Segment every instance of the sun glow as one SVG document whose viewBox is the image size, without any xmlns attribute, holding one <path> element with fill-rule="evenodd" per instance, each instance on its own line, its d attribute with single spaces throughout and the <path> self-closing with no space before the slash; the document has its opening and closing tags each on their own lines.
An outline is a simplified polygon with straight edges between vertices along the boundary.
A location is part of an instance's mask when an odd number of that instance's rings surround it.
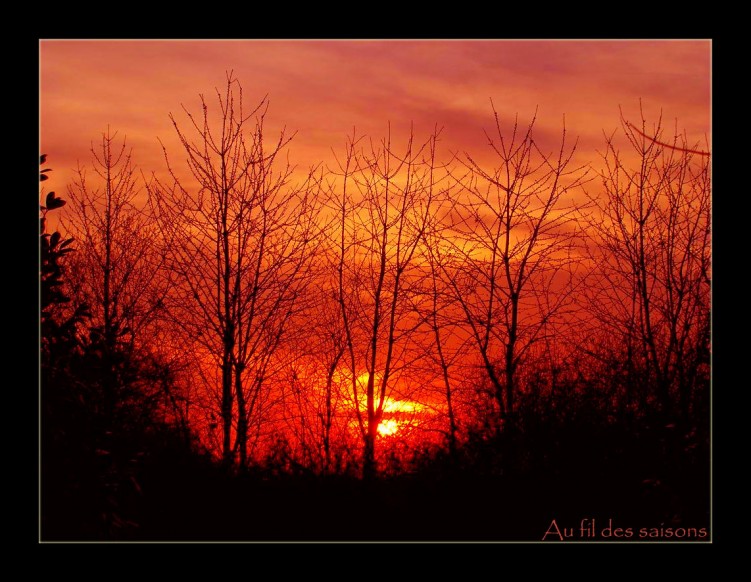
<svg viewBox="0 0 751 582">
<path fill-rule="evenodd" d="M 411 399 L 402 394 L 394 393 L 394 397 L 386 395 L 381 405 L 380 400 L 380 387 L 383 377 L 381 373 L 377 372 L 373 375 L 373 413 L 382 415 L 376 433 L 381 437 L 409 437 L 411 429 L 433 415 L 433 411 L 429 405 Z M 368 414 L 367 389 L 370 377 L 369 372 L 363 372 L 354 376 L 354 388 L 352 384 L 353 376 L 346 370 L 338 369 L 334 374 L 334 381 L 341 384 L 348 395 L 348 399 L 352 406 L 358 408 L 362 418 L 365 423 Z M 359 435 L 361 428 L 356 420 L 352 419 L 349 424 L 352 435 Z M 397 379 L 393 381 L 394 390 L 401 388 Z"/>
<path fill-rule="evenodd" d="M 423 405 L 417 402 L 409 400 L 396 400 L 386 396 L 383 407 L 383 413 L 413 413 L 422 411 L 425 407 Z"/>
<path fill-rule="evenodd" d="M 393 419 L 389 419 L 380 423 L 378 427 L 378 433 L 383 436 L 390 436 L 395 434 L 400 428 L 401 423 L 398 421 Z"/>
<path fill-rule="evenodd" d="M 417 413 L 423 411 L 425 407 L 420 403 L 410 400 L 397 399 L 386 396 L 383 403 L 383 412 L 388 414 L 391 413 Z M 368 382 L 368 373 L 361 373 L 356 379 L 359 389 L 358 398 L 360 407 L 363 411 L 367 411 L 367 399 L 366 390 Z M 374 380 L 377 394 L 382 378 L 382 375 L 376 372 Z M 378 407 L 378 396 L 376 393 L 375 400 L 375 406 Z"/>
</svg>

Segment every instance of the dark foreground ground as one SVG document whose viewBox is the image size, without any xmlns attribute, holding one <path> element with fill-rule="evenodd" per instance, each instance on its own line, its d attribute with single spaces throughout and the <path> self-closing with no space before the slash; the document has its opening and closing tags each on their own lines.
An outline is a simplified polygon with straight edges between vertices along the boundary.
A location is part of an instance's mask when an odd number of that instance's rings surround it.
<svg viewBox="0 0 751 582">
<path fill-rule="evenodd" d="M 490 440 L 467 448 L 457 461 L 441 455 L 428 459 L 411 473 L 368 481 L 346 476 L 291 475 L 259 470 L 244 476 L 226 476 L 213 465 L 189 455 L 150 455 L 135 477 L 105 482 L 106 493 L 94 490 L 101 478 L 70 488 L 48 488 L 43 499 L 41 540 L 244 541 L 543 541 L 711 541 L 709 448 L 706 438 L 698 438 L 695 432 L 660 426 L 655 429 L 620 429 L 576 430 L 539 440 L 517 439 L 513 445 L 516 455 L 502 454 L 511 445 Z"/>
</svg>

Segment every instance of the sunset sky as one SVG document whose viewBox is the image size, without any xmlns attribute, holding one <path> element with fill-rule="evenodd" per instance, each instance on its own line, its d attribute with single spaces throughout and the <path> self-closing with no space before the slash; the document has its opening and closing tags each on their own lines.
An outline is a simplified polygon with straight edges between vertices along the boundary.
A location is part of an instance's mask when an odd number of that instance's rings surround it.
<svg viewBox="0 0 751 582">
<path fill-rule="evenodd" d="M 712 40 L 85 40 L 39 40 L 39 154 L 46 156 L 39 191 L 39 381 L 40 541 L 534 541 L 596 541 L 619 537 L 711 540 L 713 315 Z M 124 138 L 133 156 L 120 156 Z"/>
<path fill-rule="evenodd" d="M 89 164 L 89 146 L 108 126 L 128 136 L 136 164 L 146 172 L 163 172 L 164 165 L 157 139 L 161 138 L 171 153 L 179 155 L 168 113 L 180 113 L 182 103 L 195 112 L 200 92 L 213 100 L 215 87 L 224 85 L 225 71 L 232 70 L 243 85 L 247 107 L 269 95 L 268 129 L 298 131 L 291 147 L 291 161 L 302 166 L 332 161 L 331 147 L 339 151 L 353 130 L 379 138 L 385 134 L 389 121 L 396 136 L 404 135 L 413 121 L 417 138 L 425 138 L 435 125 L 443 127 L 442 146 L 446 152 L 484 150 L 483 129 L 492 127 L 491 97 L 503 121 L 519 114 L 520 121 L 527 122 L 538 106 L 538 132 L 559 137 L 564 114 L 569 132 L 580 139 L 581 161 L 596 160 L 596 149 L 602 149 L 602 130 L 613 131 L 619 124 L 619 104 L 628 118 L 637 121 L 640 97 L 648 120 L 655 120 L 661 110 L 671 130 L 676 118 L 692 143 L 711 137 L 711 41 L 705 41 L 294 41 L 40 41 L 41 108 L 40 152 L 49 154 L 47 165 L 55 170 L 46 184 L 62 193 L 78 161 Z"/>
</svg>

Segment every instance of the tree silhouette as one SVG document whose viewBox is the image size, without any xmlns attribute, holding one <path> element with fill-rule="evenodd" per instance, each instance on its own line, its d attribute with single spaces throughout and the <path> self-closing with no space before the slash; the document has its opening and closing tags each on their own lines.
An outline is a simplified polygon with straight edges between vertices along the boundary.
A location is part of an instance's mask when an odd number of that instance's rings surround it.
<svg viewBox="0 0 751 582">
<path fill-rule="evenodd" d="M 165 301 L 165 309 L 174 325 L 184 332 L 184 339 L 199 355 L 197 365 L 207 367 L 208 388 L 213 389 L 212 367 L 220 369 L 220 389 L 217 398 L 222 425 L 221 452 L 226 466 L 231 466 L 236 453 L 241 467 L 247 466 L 250 422 L 260 423 L 270 402 L 270 377 L 275 374 L 275 356 L 298 306 L 302 290 L 309 281 L 308 265 L 315 251 L 316 178 L 312 169 L 299 184 L 292 184 L 293 167 L 279 159 L 291 139 L 283 131 L 270 148 L 264 137 L 264 124 L 268 103 L 265 99 L 249 112 L 244 109 L 242 87 L 230 72 L 223 92 L 217 91 L 217 113 L 201 95 L 201 112 L 197 117 L 184 107 L 189 130 L 183 130 L 174 116 L 170 117 L 185 154 L 192 183 L 179 176 L 164 150 L 172 184 L 155 179 L 148 186 L 165 246 L 166 267 L 171 277 L 172 291 Z"/>
<path fill-rule="evenodd" d="M 341 183 L 331 200 L 339 220 L 336 235 L 338 239 L 338 299 L 347 347 L 346 363 L 349 369 L 353 400 L 363 444 L 363 475 L 368 479 L 376 475 L 375 447 L 387 397 L 402 371 L 409 368 L 418 356 L 415 331 L 422 323 L 412 303 L 420 291 L 416 283 L 427 276 L 418 264 L 423 235 L 429 220 L 433 198 L 437 194 L 436 159 L 437 130 L 422 144 L 416 144 L 411 133 L 403 150 L 394 149 L 390 133 L 377 144 L 371 141 L 366 147 L 354 136 L 347 141 L 344 154 L 337 162 L 335 173 L 341 177 Z M 365 375 L 365 386 L 360 386 L 360 378 Z"/>
<path fill-rule="evenodd" d="M 42 336 L 49 337 L 53 334 L 50 326 L 54 325 L 53 316 L 60 305 L 68 303 L 71 299 L 63 292 L 63 270 L 61 262 L 64 256 L 73 250 L 70 246 L 73 241 L 71 238 L 63 239 L 60 232 L 47 233 L 47 216 L 48 212 L 61 208 L 66 204 L 65 200 L 58 198 L 55 192 L 51 191 L 43 195 L 45 203 L 40 205 L 40 253 L 41 315 L 43 331 Z M 47 173 L 52 171 L 48 168 L 40 171 L 40 182 L 48 179 Z M 45 164 L 47 155 L 40 156 L 40 165 Z"/>
<path fill-rule="evenodd" d="M 594 242 L 594 259 L 598 261 L 597 283 L 591 284 L 588 303 L 603 331 L 621 339 L 626 351 L 622 355 L 630 381 L 627 385 L 626 403 L 649 407 L 649 401 L 669 417 L 677 403 L 684 419 L 689 416 L 695 397 L 706 390 L 708 377 L 710 324 L 709 300 L 711 287 L 711 205 L 710 160 L 697 146 L 689 147 L 676 130 L 672 143 L 666 146 L 661 118 L 648 136 L 647 122 L 642 112 L 641 130 L 621 116 L 621 128 L 632 153 L 631 157 L 620 149 L 615 133 L 607 137 L 601 174 L 604 196 L 591 195 L 592 204 L 597 211 L 590 221 L 590 232 Z"/>
<path fill-rule="evenodd" d="M 68 255 L 73 251 L 73 238 L 64 238 L 58 230 L 52 233 L 47 232 L 47 214 L 61 208 L 67 203 L 52 191 L 47 193 L 41 192 L 45 203 L 40 205 L 40 327 L 42 383 L 46 390 L 51 390 L 57 374 L 66 375 L 67 360 L 79 345 L 79 328 L 90 316 L 88 304 L 81 303 L 71 310 L 69 306 L 71 299 L 65 288 L 66 283 L 65 272 Z M 47 181 L 49 169 L 42 169 L 40 173 L 40 181 Z M 47 155 L 40 156 L 40 165 L 44 165 Z"/>
<path fill-rule="evenodd" d="M 116 366 L 117 352 L 128 352 L 128 359 L 140 358 L 147 359 L 157 352 L 155 343 L 146 338 L 166 291 L 160 272 L 164 256 L 159 253 L 157 231 L 145 201 L 138 202 L 140 192 L 139 179 L 125 138 L 118 144 L 117 135 L 108 128 L 97 147 L 91 146 L 92 167 L 79 166 L 74 180 L 68 189 L 71 204 L 67 208 L 68 230 L 79 241 L 78 249 L 71 266 L 78 275 L 70 286 L 77 295 L 86 299 L 92 314 L 90 332 L 93 343 L 101 347 L 103 358 L 103 389 L 110 409 L 115 406 L 122 378 Z"/>
<path fill-rule="evenodd" d="M 329 248 L 318 255 L 323 260 L 316 261 L 316 273 L 313 277 L 317 284 L 310 289 L 305 300 L 306 305 L 301 319 L 293 324 L 298 330 L 299 338 L 288 355 L 290 380 L 288 385 L 281 383 L 283 398 L 281 405 L 285 431 L 291 432 L 293 453 L 297 464 L 323 474 L 330 474 L 342 466 L 347 437 L 347 423 L 353 418 L 354 410 L 348 410 L 347 383 L 342 376 L 340 367 L 348 349 L 338 303 L 335 282 L 336 267 L 332 262 L 333 256 Z"/>
<path fill-rule="evenodd" d="M 551 324 L 571 303 L 575 243 L 577 235 L 573 203 L 569 197 L 585 180 L 583 169 L 572 164 L 576 145 L 569 146 L 565 126 L 557 152 L 549 153 L 533 137 L 536 117 L 523 130 L 515 119 L 509 135 L 504 133 L 496 110 L 494 135 L 486 134 L 495 161 L 492 169 L 487 169 L 470 154 L 465 154 L 463 161 L 465 173 L 455 177 L 460 190 L 455 193 L 457 201 L 451 216 L 455 233 L 453 273 L 446 273 L 465 318 L 465 323 L 493 388 L 502 419 L 513 420 L 518 370 L 530 348 L 545 337 Z"/>
</svg>

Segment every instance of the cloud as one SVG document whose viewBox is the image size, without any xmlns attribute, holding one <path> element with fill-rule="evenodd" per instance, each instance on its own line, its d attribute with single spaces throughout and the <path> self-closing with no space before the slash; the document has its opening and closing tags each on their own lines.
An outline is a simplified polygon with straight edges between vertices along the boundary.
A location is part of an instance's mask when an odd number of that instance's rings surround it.
<svg viewBox="0 0 751 582">
<path fill-rule="evenodd" d="M 49 156 L 49 164 L 68 176 L 77 160 L 88 161 L 90 142 L 109 126 L 128 135 L 137 162 L 148 171 L 164 169 L 157 136 L 177 155 L 179 150 L 167 113 L 180 111 L 182 103 L 194 111 L 203 92 L 211 104 L 215 87 L 224 84 L 225 72 L 231 69 L 243 85 L 248 107 L 269 95 L 268 131 L 272 134 L 284 127 L 298 132 L 291 149 L 295 161 L 305 166 L 330 158 L 330 148 L 340 148 L 354 127 L 377 138 L 385 134 L 389 123 L 397 136 L 405 136 L 413 123 L 417 138 L 428 135 L 436 124 L 443 129 L 441 146 L 449 151 L 478 151 L 485 148 L 483 129 L 493 129 L 491 97 L 504 125 L 517 115 L 523 124 L 538 110 L 537 132 L 552 144 L 559 140 L 564 116 L 571 137 L 579 136 L 582 157 L 595 158 L 594 148 L 602 145 L 602 130 L 612 131 L 618 124 L 619 104 L 630 119 L 638 114 L 640 98 L 650 119 L 662 112 L 666 120 L 677 118 L 692 142 L 710 133 L 710 41 L 41 41 L 41 147 Z"/>
</svg>

